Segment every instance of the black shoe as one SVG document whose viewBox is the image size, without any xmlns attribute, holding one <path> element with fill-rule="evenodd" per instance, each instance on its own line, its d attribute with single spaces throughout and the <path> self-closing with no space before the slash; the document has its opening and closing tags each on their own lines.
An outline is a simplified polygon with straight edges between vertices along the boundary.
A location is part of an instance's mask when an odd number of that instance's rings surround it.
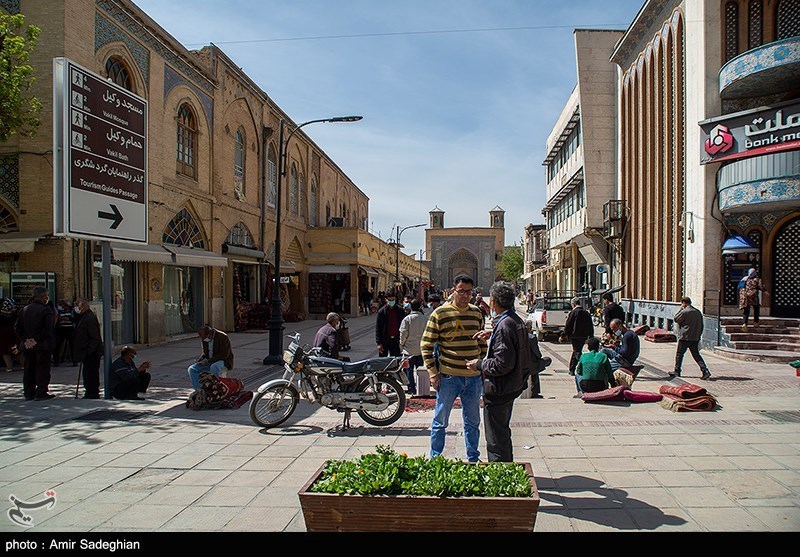
<svg viewBox="0 0 800 557">
<path fill-rule="evenodd" d="M 681 373 L 679 372 L 673 372 L 668 374 L 668 378 L 671 380 L 677 377 L 681 377 Z"/>
<path fill-rule="evenodd" d="M 710 379 L 711 375 L 710 371 L 706 370 L 704 371 L 703 371 L 701 379 L 706 380 Z"/>
<path fill-rule="evenodd" d="M 52 399 L 56 397 L 56 395 L 47 393 L 49 394 L 47 394 L 34 397 L 34 400 L 37 401 L 48 400 Z"/>
<path fill-rule="evenodd" d="M 531 398 L 535 398 L 540 399 L 544 398 L 543 395 L 539 394 L 535 394 L 531 395 Z"/>
<path fill-rule="evenodd" d="M 26 396 L 23 398 L 27 401 L 35 400 L 34 399 L 34 397 L 30 396 Z"/>
<path fill-rule="evenodd" d="M 574 376 L 575 375 L 575 371 L 574 370 L 570 370 L 569 373 L 570 376 Z"/>
<path fill-rule="evenodd" d="M 86 399 L 100 399 L 100 395 L 98 394 L 96 395 L 85 395 L 81 398 Z"/>
</svg>

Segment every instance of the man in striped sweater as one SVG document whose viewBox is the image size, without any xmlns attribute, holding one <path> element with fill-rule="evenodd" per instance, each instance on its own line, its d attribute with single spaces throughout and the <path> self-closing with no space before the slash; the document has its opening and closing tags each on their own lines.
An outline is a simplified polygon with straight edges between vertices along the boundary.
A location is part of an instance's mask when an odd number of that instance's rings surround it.
<svg viewBox="0 0 800 557">
<path fill-rule="evenodd" d="M 431 379 L 431 384 L 437 393 L 435 412 L 431 428 L 431 443 L 430 458 L 441 455 L 444 449 L 446 431 L 451 410 L 457 396 L 461 401 L 467 456 L 468 461 L 474 463 L 479 461 L 480 417 L 480 399 L 482 392 L 481 372 L 469 370 L 465 362 L 478 358 L 483 358 L 486 353 L 486 340 L 472 338 L 484 328 L 484 315 L 478 307 L 469 303 L 474 285 L 473 279 L 466 274 L 459 274 L 454 279 L 453 299 L 435 309 L 428 320 L 420 345 L 422 356 Z M 434 357 L 434 345 L 438 346 L 438 362 Z"/>
</svg>

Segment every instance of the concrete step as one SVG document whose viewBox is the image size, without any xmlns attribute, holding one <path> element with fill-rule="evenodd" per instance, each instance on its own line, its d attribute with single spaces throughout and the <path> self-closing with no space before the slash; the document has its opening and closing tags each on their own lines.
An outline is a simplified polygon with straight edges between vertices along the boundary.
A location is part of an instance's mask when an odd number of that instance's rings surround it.
<svg viewBox="0 0 800 557">
<path fill-rule="evenodd" d="M 732 342 L 771 342 L 780 344 L 783 343 L 800 345 L 800 334 L 796 335 L 790 334 L 774 334 L 750 333 L 752 332 L 743 333 L 736 329 L 728 333 Z"/>
<path fill-rule="evenodd" d="M 750 334 L 791 335 L 796 335 L 800 336 L 800 329 L 788 327 L 779 327 L 767 326 L 762 324 L 754 325 L 752 323 L 747 326 L 747 333 Z M 729 334 L 742 332 L 741 327 L 741 323 L 734 325 L 723 326 L 724 331 Z"/>
<path fill-rule="evenodd" d="M 795 345 L 787 343 L 780 343 L 773 340 L 768 342 L 749 341 L 739 342 L 734 342 L 733 347 L 737 350 L 775 351 L 795 352 L 800 354 L 800 345 Z"/>
<path fill-rule="evenodd" d="M 739 350 L 732 348 L 720 346 L 713 348 L 716 355 L 744 361 L 759 362 L 782 363 L 788 363 L 800 359 L 800 354 L 793 352 L 774 350 L 767 351 L 759 350 Z"/>
<path fill-rule="evenodd" d="M 760 317 L 760 324 L 779 327 L 800 327 L 800 319 L 785 318 Z M 732 325 L 741 325 L 743 321 L 743 317 L 740 315 L 738 316 L 725 316 L 721 317 L 721 323 L 723 326 Z M 751 325 L 753 322 L 753 317 L 751 314 L 749 322 Z"/>
</svg>

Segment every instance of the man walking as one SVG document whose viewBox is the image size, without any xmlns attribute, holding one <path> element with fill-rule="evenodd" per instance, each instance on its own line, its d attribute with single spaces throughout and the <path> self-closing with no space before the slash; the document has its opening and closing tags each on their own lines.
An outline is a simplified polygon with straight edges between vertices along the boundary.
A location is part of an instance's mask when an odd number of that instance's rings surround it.
<svg viewBox="0 0 800 557">
<path fill-rule="evenodd" d="M 466 274 L 459 274 L 454 279 L 453 300 L 436 308 L 428 319 L 420 346 L 424 362 L 430 377 L 432 387 L 436 390 L 436 406 L 431 428 L 431 441 L 430 458 L 441 455 L 444 449 L 446 430 L 449 423 L 449 416 L 456 398 L 461 400 L 467 459 L 474 464 L 479 461 L 480 417 L 480 398 L 482 391 L 480 372 L 468 369 L 465 362 L 485 356 L 485 342 L 474 335 L 484 329 L 484 318 L 480 309 L 469 303 L 474 285 L 473 279 Z M 434 354 L 434 346 L 438 348 L 438 368 Z"/>
<path fill-rule="evenodd" d="M 81 362 L 83 366 L 84 394 L 84 399 L 100 399 L 100 379 L 99 374 L 100 362 L 103 350 L 99 321 L 87 302 L 84 298 L 78 298 L 75 303 L 74 310 L 76 321 L 74 337 L 74 356 L 77 361 Z"/>
<path fill-rule="evenodd" d="M 580 299 L 576 297 L 571 300 L 572 309 L 566 319 L 564 332 L 560 340 L 565 340 L 565 338 L 569 338 L 572 344 L 572 355 L 569 364 L 569 375 L 575 375 L 575 370 L 582 353 L 584 345 L 588 337 L 593 336 L 594 328 L 590 314 L 581 306 Z"/>
<path fill-rule="evenodd" d="M 699 351 L 699 343 L 702 336 L 704 326 L 702 313 L 696 308 L 692 306 L 691 298 L 684 296 L 681 300 L 681 309 L 674 315 L 674 322 L 679 326 L 678 343 L 674 371 L 668 375 L 670 379 L 681 376 L 682 362 L 687 349 L 701 369 L 702 379 L 707 380 L 712 376 Z"/>
<path fill-rule="evenodd" d="M 37 286 L 33 290 L 32 302 L 23 308 L 18 317 L 15 328 L 18 337 L 22 343 L 25 359 L 23 381 L 24 399 L 29 400 L 50 400 L 56 396 L 48 393 L 51 376 L 51 364 L 52 352 L 55 346 L 54 319 L 53 311 L 48 305 L 48 293 L 44 287 Z"/>
<path fill-rule="evenodd" d="M 513 449 L 510 424 L 514 401 L 525 389 L 527 377 L 531 371 L 530 351 L 527 342 L 527 333 L 523 322 L 514 309 L 515 291 L 510 283 L 500 281 L 493 284 L 490 290 L 490 310 L 493 317 L 493 327 L 489 340 L 486 357 L 482 359 L 473 359 L 467 362 L 467 369 L 481 373 L 484 378 L 484 414 L 488 461 L 493 462 L 513 462 Z M 480 332 L 474 336 L 482 336 Z"/>
<path fill-rule="evenodd" d="M 418 299 L 414 299 L 411 303 L 411 312 L 401 322 L 399 335 L 401 350 L 411 356 L 409 360 L 409 368 L 406 370 L 409 381 L 408 393 L 413 396 L 417 394 L 417 388 L 415 374 L 416 367 L 423 365 L 421 353 L 420 345 L 427 321 L 427 317 L 421 312 L 422 301 Z"/>
<path fill-rule="evenodd" d="M 377 312 L 375 334 L 377 349 L 380 357 L 384 357 L 388 355 L 395 356 L 401 356 L 399 336 L 399 331 L 400 325 L 406 314 L 405 310 L 396 304 L 395 292 L 391 291 L 386 293 L 386 304 Z"/>
<path fill-rule="evenodd" d="M 199 377 L 201 373 L 208 372 L 218 377 L 225 376 L 226 372 L 233 369 L 234 357 L 230 341 L 227 335 L 223 332 L 215 329 L 209 325 L 205 325 L 198 330 L 203 352 L 187 370 L 194 390 L 200 389 Z"/>
</svg>

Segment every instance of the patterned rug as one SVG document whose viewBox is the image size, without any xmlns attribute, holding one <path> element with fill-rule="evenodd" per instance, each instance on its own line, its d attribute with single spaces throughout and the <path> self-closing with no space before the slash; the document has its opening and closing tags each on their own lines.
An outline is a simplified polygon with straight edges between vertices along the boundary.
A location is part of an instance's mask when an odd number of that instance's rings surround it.
<svg viewBox="0 0 800 557">
<path fill-rule="evenodd" d="M 431 411 L 435 410 L 436 400 L 435 396 L 427 397 L 416 397 L 406 399 L 406 405 L 405 412 L 418 412 Z M 460 398 L 456 398 L 453 408 L 461 408 Z"/>
</svg>

